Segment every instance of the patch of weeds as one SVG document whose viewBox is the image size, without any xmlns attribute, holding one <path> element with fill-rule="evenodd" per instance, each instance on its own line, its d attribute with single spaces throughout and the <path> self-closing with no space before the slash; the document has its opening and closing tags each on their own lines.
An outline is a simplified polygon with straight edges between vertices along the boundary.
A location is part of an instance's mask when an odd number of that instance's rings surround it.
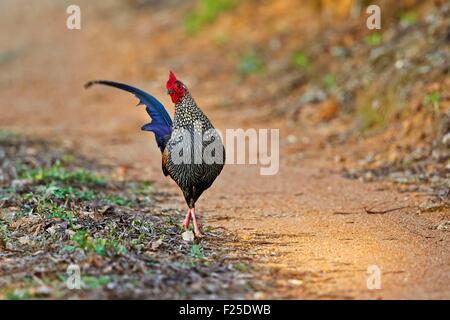
<svg viewBox="0 0 450 320">
<path fill-rule="evenodd" d="M 50 209 L 48 214 L 47 217 L 50 218 L 58 218 L 68 222 L 71 226 L 72 224 L 73 218 L 73 214 L 69 211 L 65 210 L 65 209 L 60 207 L 56 205 L 53 205 Z"/>
<path fill-rule="evenodd" d="M 11 232 L 12 232 L 8 227 L 8 226 L 4 220 L 0 220 L 0 245 L 5 245 L 11 238 Z M 3 224 L 4 223 L 6 224 Z"/>
<path fill-rule="evenodd" d="M 114 239 L 96 238 L 90 238 L 88 234 L 85 230 L 78 230 L 72 235 L 71 240 L 80 248 L 85 252 L 92 252 L 97 255 L 106 256 L 123 255 L 128 251 L 122 241 Z"/>
<path fill-rule="evenodd" d="M 199 0 L 195 9 L 187 15 L 184 21 L 185 30 L 188 35 L 193 35 L 199 31 L 204 25 L 211 23 L 215 20 L 220 13 L 227 11 L 233 8 L 237 2 L 236 0 Z"/>
<path fill-rule="evenodd" d="M 105 180 L 96 174 L 90 171 L 84 169 L 68 170 L 61 166 L 61 162 L 58 160 L 55 164 L 47 168 L 42 168 L 44 167 L 29 170 L 25 170 L 20 164 L 16 166 L 16 168 L 20 179 L 29 179 L 35 182 L 52 182 L 73 183 L 77 183 L 83 185 L 105 185 Z"/>
<path fill-rule="evenodd" d="M 55 191 L 60 190 L 57 187 L 49 185 L 51 186 L 40 186 L 36 188 L 34 192 L 28 192 L 20 196 L 22 203 L 22 210 L 24 214 L 27 212 L 29 213 L 34 212 L 44 218 L 50 219 L 54 218 L 58 218 L 69 222 L 70 225 L 72 225 L 73 216 L 72 212 L 65 209 L 63 205 L 58 204 L 52 197 L 53 196 L 58 199 L 55 195 Z"/>
<path fill-rule="evenodd" d="M 195 259 L 204 259 L 205 257 L 199 245 L 195 244 L 194 243 L 191 247 L 189 254 L 189 256 Z"/>
<path fill-rule="evenodd" d="M 423 105 L 431 110 L 432 113 L 438 114 L 440 109 L 439 107 L 440 95 L 438 91 L 435 91 L 430 94 L 426 95 L 423 100 Z"/>
<path fill-rule="evenodd" d="M 30 293 L 25 289 L 15 289 L 12 291 L 10 291 L 4 294 L 6 295 L 4 296 L 5 300 L 21 300 L 30 299 L 31 297 Z"/>
<path fill-rule="evenodd" d="M 382 38 L 380 33 L 378 32 L 373 32 L 368 36 L 364 38 L 365 43 L 368 45 L 373 47 L 376 46 L 380 45 L 381 43 Z"/>
<path fill-rule="evenodd" d="M 63 249 L 66 252 L 71 253 L 75 251 L 76 249 L 76 247 L 71 245 L 65 245 Z"/>
<path fill-rule="evenodd" d="M 121 196 L 112 194 L 108 194 L 110 195 L 106 195 L 104 199 L 108 204 L 113 205 L 121 206 L 126 207 L 131 207 L 132 203 L 132 201 L 131 200 Z"/>
<path fill-rule="evenodd" d="M 298 51 L 296 52 L 294 52 L 291 59 L 293 64 L 297 67 L 304 69 L 307 69 L 310 65 L 310 61 L 306 54 L 304 52 Z"/>
<path fill-rule="evenodd" d="M 330 73 L 329 73 L 324 76 L 322 81 L 326 91 L 328 91 L 328 92 L 334 89 L 336 85 L 336 79 L 334 75 Z"/>
<path fill-rule="evenodd" d="M 17 136 L 15 133 L 5 130 L 0 129 L 0 141 L 5 140 L 11 139 Z"/>
<path fill-rule="evenodd" d="M 83 250 L 88 247 L 88 234 L 86 231 L 82 230 L 78 230 L 71 236 L 71 240 L 77 244 Z"/>
<path fill-rule="evenodd" d="M 241 262 L 236 262 L 238 263 L 235 263 L 233 267 L 237 270 L 241 272 L 248 272 L 248 267 L 245 263 Z"/>
<path fill-rule="evenodd" d="M 261 72 L 263 69 L 263 62 L 254 50 L 248 52 L 241 56 L 237 65 L 237 72 L 242 76 L 246 76 L 257 73 Z"/>
<path fill-rule="evenodd" d="M 95 276 L 86 276 L 82 277 L 82 281 L 83 285 L 86 289 L 95 289 L 100 288 L 106 285 L 112 281 L 111 277 L 107 275 L 102 275 L 97 277 Z"/>
<path fill-rule="evenodd" d="M 53 192 L 54 196 L 58 199 L 60 200 L 64 200 L 68 198 L 74 200 L 87 201 L 91 201 L 95 199 L 95 194 L 94 192 L 89 190 L 85 191 L 70 186 L 68 187 L 56 187 L 56 188 Z"/>
</svg>

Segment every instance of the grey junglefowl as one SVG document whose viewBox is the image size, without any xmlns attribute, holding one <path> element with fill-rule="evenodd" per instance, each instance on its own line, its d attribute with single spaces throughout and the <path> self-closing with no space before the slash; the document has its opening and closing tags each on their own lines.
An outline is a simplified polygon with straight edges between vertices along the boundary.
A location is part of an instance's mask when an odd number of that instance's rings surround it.
<svg viewBox="0 0 450 320">
<path fill-rule="evenodd" d="M 156 141 L 162 155 L 162 170 L 165 176 L 170 176 L 177 184 L 182 191 L 188 207 L 185 219 L 182 225 L 184 229 L 188 229 L 192 218 L 194 232 L 197 237 L 202 237 L 201 231 L 196 214 L 195 204 L 203 192 L 210 187 L 221 172 L 225 163 L 225 150 L 220 137 L 207 117 L 196 104 L 186 85 L 177 79 L 171 70 L 166 86 L 167 91 L 176 107 L 173 121 L 164 107 L 155 97 L 137 88 L 121 83 L 104 80 L 91 81 L 85 84 L 85 88 L 98 84 L 110 86 L 132 93 L 139 99 L 139 105 L 145 105 L 148 114 L 152 120 L 151 123 L 145 124 L 141 129 L 145 131 L 150 131 L 154 133 Z"/>
</svg>

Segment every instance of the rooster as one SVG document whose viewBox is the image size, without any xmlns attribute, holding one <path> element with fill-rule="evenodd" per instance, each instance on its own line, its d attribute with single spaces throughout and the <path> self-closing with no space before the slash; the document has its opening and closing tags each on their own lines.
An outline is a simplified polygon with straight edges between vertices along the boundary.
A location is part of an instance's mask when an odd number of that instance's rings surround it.
<svg viewBox="0 0 450 320">
<path fill-rule="evenodd" d="M 195 204 L 203 192 L 209 188 L 221 172 L 225 162 L 225 150 L 221 139 L 207 117 L 196 104 L 186 85 L 177 79 L 171 70 L 166 85 L 167 91 L 176 107 L 173 121 L 163 105 L 153 96 L 137 88 L 121 83 L 104 80 L 94 80 L 85 84 L 86 89 L 95 84 L 101 84 L 117 88 L 134 94 L 139 100 L 138 105 L 146 105 L 146 110 L 152 121 L 142 126 L 141 130 L 153 132 L 158 146 L 162 155 L 162 170 L 165 176 L 170 176 L 177 184 L 182 191 L 188 207 L 182 227 L 186 230 L 188 229 L 192 218 L 194 232 L 197 237 L 202 237 L 201 229 L 196 216 Z"/>
</svg>

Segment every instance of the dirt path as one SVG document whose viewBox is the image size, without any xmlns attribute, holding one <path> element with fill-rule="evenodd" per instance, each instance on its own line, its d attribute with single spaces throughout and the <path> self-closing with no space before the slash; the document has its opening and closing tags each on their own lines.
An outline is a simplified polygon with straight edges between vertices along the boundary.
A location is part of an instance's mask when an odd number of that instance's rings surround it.
<svg viewBox="0 0 450 320">
<path fill-rule="evenodd" d="M 21 1 L 6 1 L 1 20 L 7 24 L 0 29 L 1 51 L 10 53 L 11 59 L 1 64 L 4 71 L 0 76 L 0 90 L 2 98 L 0 126 L 6 129 L 65 141 L 79 147 L 82 152 L 101 161 L 126 168 L 126 175 L 158 181 L 158 187 L 178 192 L 173 182 L 162 177 L 158 151 L 151 136 L 137 130 L 146 120 L 145 111 L 132 108 L 134 98 L 102 87 L 87 92 L 82 89 L 84 81 L 96 78 L 108 78 L 136 84 L 155 94 L 167 106 L 171 105 L 163 93 L 167 70 L 175 69 L 190 86 L 199 103 L 221 129 L 252 126 L 256 109 L 208 107 L 217 104 L 216 92 L 222 85 L 228 68 L 227 61 L 217 61 L 217 51 L 201 49 L 202 39 L 193 39 L 180 42 L 177 53 L 172 50 L 174 41 L 182 41 L 182 32 L 176 22 L 179 13 L 163 7 L 143 14 L 129 13 L 119 14 L 120 9 L 114 1 L 108 2 L 102 10 L 84 4 L 82 31 L 68 31 L 65 27 L 65 6 L 60 1 L 57 6 L 50 1 L 37 8 L 21 5 Z M 257 293 L 255 297 L 330 298 L 450 298 L 450 258 L 448 233 L 435 229 L 436 217 L 417 214 L 413 207 L 384 214 L 367 214 L 362 207 L 376 205 L 386 209 L 400 206 L 415 206 L 424 199 L 397 193 L 389 187 L 346 180 L 334 172 L 334 163 L 326 156 L 314 153 L 302 160 L 296 161 L 283 146 L 279 173 L 274 176 L 261 176 L 256 166 L 229 165 L 220 178 L 198 203 L 203 221 L 234 231 L 237 237 L 229 244 L 253 264 L 271 273 L 265 273 L 266 280 L 273 282 L 276 288 L 273 292 Z M 381 270 L 381 290 L 367 289 L 367 267 L 377 265 Z M 227 91 L 242 94 L 247 90 L 233 83 Z M 254 125 L 276 127 L 280 125 L 266 122 Z M 14 26 L 17 37 L 10 38 L 10 29 Z M 184 207 L 181 195 L 175 206 Z M 18 18 L 22 19 L 21 25 L 14 25 Z M 286 131 L 281 127 L 282 139 Z M 152 22 L 150 29 L 147 22 L 150 18 Z"/>
</svg>

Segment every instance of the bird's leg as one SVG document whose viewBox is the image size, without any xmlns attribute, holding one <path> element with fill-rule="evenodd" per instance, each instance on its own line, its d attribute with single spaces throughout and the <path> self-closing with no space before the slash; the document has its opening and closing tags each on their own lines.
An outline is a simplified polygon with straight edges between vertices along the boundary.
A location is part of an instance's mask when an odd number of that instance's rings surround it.
<svg viewBox="0 0 450 320">
<path fill-rule="evenodd" d="M 188 207 L 185 219 L 182 225 L 182 226 L 186 231 L 189 227 L 191 216 L 191 209 L 189 208 Z"/>
<path fill-rule="evenodd" d="M 192 208 L 191 211 L 193 222 L 194 228 L 194 232 L 197 237 L 201 237 L 203 236 L 200 230 L 199 225 L 198 225 L 196 216 L 195 212 L 195 208 Z"/>
</svg>

